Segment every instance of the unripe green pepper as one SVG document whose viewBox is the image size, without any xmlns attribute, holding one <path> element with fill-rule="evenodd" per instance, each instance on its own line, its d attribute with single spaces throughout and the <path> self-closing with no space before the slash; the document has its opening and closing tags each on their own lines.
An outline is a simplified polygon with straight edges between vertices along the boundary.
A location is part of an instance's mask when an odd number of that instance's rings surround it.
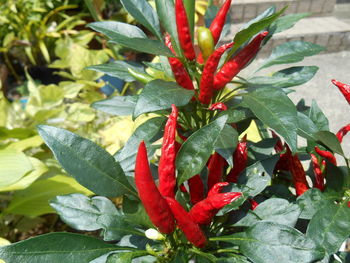
<svg viewBox="0 0 350 263">
<path fill-rule="evenodd" d="M 199 27 L 197 33 L 197 38 L 199 47 L 202 53 L 202 54 L 204 61 L 213 53 L 214 49 L 215 46 L 213 37 L 211 32 L 208 28 L 204 27 Z"/>
<path fill-rule="evenodd" d="M 146 84 L 151 81 L 155 79 L 153 78 L 147 74 L 141 73 L 131 68 L 129 68 L 127 69 L 130 74 L 133 77 L 138 81 L 144 84 Z"/>
</svg>

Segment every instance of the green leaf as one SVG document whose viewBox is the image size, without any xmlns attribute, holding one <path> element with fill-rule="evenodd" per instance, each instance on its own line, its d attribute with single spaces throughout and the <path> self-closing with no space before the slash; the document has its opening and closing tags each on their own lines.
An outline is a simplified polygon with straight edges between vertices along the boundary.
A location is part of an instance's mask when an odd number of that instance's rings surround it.
<svg viewBox="0 0 350 263">
<path fill-rule="evenodd" d="M 143 262 L 149 262 L 149 261 L 143 261 L 141 258 L 141 261 L 133 261 L 134 258 L 142 257 L 148 255 L 148 252 L 146 251 L 133 251 L 131 252 L 119 253 L 115 253 L 109 256 L 108 257 L 108 261 L 107 259 L 106 263 L 120 263 Z M 151 262 L 155 261 L 154 260 L 153 256 L 152 259 L 152 261 L 150 261 Z"/>
<path fill-rule="evenodd" d="M 9 213 L 34 217 L 49 213 L 53 213 L 54 211 L 49 205 L 49 201 L 56 196 L 59 195 L 69 194 L 78 192 L 90 195 L 93 193 L 91 192 L 76 182 L 73 178 L 66 176 L 61 175 L 57 175 L 48 179 L 38 180 L 25 189 L 20 191 L 16 191 L 12 198 L 11 202 L 4 212 Z"/>
<path fill-rule="evenodd" d="M 277 19 L 271 26 L 272 29 L 274 34 L 284 31 L 291 28 L 300 20 L 311 15 L 310 13 L 298 13 L 296 14 L 288 14 Z"/>
<path fill-rule="evenodd" d="M 240 47 L 254 36 L 266 28 L 274 22 L 280 15 L 284 13 L 284 12 L 287 7 L 286 7 L 284 8 L 278 12 L 267 17 L 265 17 L 258 21 L 252 23 L 246 28 L 245 28 L 236 34 L 233 41 L 235 43 L 233 47 L 231 49 L 228 55 L 229 59 Z"/>
<path fill-rule="evenodd" d="M 313 98 L 312 102 L 311 107 L 309 111 L 309 117 L 314 123 L 317 127 L 319 131 L 329 131 L 329 122 L 327 118 L 322 111 L 318 106 L 316 101 Z"/>
<path fill-rule="evenodd" d="M 113 203 L 107 198 L 99 196 L 90 198 L 81 194 L 70 194 L 72 195 L 58 196 L 50 202 L 51 207 L 53 207 L 61 217 L 62 221 L 77 230 L 94 231 L 101 229 L 103 229 L 104 240 L 108 241 L 115 240 L 120 240 L 125 234 L 139 234 L 141 233 L 130 227 L 130 224 L 126 222 L 124 216 L 118 211 Z"/>
<path fill-rule="evenodd" d="M 251 226 L 257 222 L 264 220 L 265 221 L 273 222 L 294 227 L 296 223 L 301 212 L 301 210 L 298 205 L 290 203 L 287 200 L 278 198 L 271 198 L 259 204 L 253 211 L 249 210 L 247 215 L 237 223 L 234 225 L 241 226 Z"/>
<path fill-rule="evenodd" d="M 24 153 L 11 149 L 5 149 L 0 151 L 0 187 L 6 187 L 18 181 L 27 173 L 34 169 L 28 157 Z"/>
<path fill-rule="evenodd" d="M 298 124 L 298 135 L 304 138 L 314 141 L 316 141 L 316 139 L 313 135 L 313 134 L 318 132 L 318 128 L 310 118 L 304 114 L 300 112 L 297 112 Z"/>
<path fill-rule="evenodd" d="M 127 180 L 121 167 L 109 153 L 91 141 L 83 138 L 66 130 L 50 126 L 40 125 L 38 128 L 39 133 L 49 147 L 53 152 L 56 158 L 67 172 L 71 175 L 80 183 L 95 193 L 101 195 L 113 197 L 120 196 L 124 194 L 128 194 L 137 195 L 135 191 Z"/>
<path fill-rule="evenodd" d="M 198 130 L 189 137 L 184 143 L 177 154 L 176 165 L 178 172 L 177 182 L 179 186 L 184 182 L 189 179 L 196 174 L 199 174 L 205 165 L 215 147 L 216 141 L 218 140 L 219 136 L 225 125 L 227 118 L 228 117 L 224 116 L 219 118 Z"/>
<path fill-rule="evenodd" d="M 307 232 L 307 236 L 313 240 L 318 244 L 323 247 L 328 254 L 332 254 L 337 252 L 342 244 L 350 234 L 350 209 L 347 204 L 339 205 L 333 204 L 329 204 L 324 206 L 320 209 L 316 213 L 311 220 L 308 226 Z"/>
<path fill-rule="evenodd" d="M 325 49 L 325 48 L 319 45 L 307 42 L 299 41 L 293 41 L 291 42 L 287 42 L 280 45 L 273 49 L 272 53 L 269 57 L 258 70 L 269 67 L 273 65 L 293 63 L 302 61 L 306 57 L 315 55 L 319 53 Z"/>
<path fill-rule="evenodd" d="M 90 66 L 86 68 L 92 70 L 103 73 L 110 76 L 119 78 L 127 82 L 132 82 L 137 80 L 129 73 L 128 68 L 134 69 L 133 70 L 141 73 L 145 73 L 143 66 L 141 64 L 131 61 L 114 61 L 109 63 Z"/>
<path fill-rule="evenodd" d="M 233 162 L 232 155 L 236 148 L 238 141 L 238 133 L 233 127 L 229 125 L 225 125 L 218 138 L 215 145 L 215 151 L 219 153 L 222 157 L 224 157 L 230 166 L 233 167 Z"/>
<path fill-rule="evenodd" d="M 263 87 L 285 88 L 302 85 L 312 79 L 318 70 L 319 68 L 315 66 L 301 66 L 299 67 L 293 67 L 282 70 L 274 73 L 271 77 L 265 76 L 259 76 L 249 79 L 246 85 L 256 88 Z"/>
<path fill-rule="evenodd" d="M 129 172 L 134 170 L 137 150 L 141 141 L 144 140 L 146 144 L 153 141 L 153 139 L 158 133 L 163 126 L 165 118 L 161 117 L 156 117 L 148 120 L 142 124 L 135 130 L 133 134 L 128 140 L 122 149 L 118 152 L 114 156 L 121 166 L 125 172 Z"/>
<path fill-rule="evenodd" d="M 241 253 L 252 261 L 258 263 L 277 263 L 286 262 L 291 263 L 310 262 L 314 262 L 318 259 L 323 258 L 325 254 L 323 250 L 317 247 L 313 240 L 304 235 L 300 232 L 292 227 L 271 222 L 267 222 L 261 221 L 245 230 L 245 232 L 232 235 L 212 238 L 213 241 L 223 241 L 232 243 L 238 245 Z"/>
<path fill-rule="evenodd" d="M 181 87 L 174 82 L 169 82 L 161 80 L 153 80 L 146 85 L 139 96 L 135 108 L 133 116 L 136 117 L 144 113 L 146 113 L 161 110 L 170 109 L 172 104 L 174 104 L 177 106 L 184 106 L 190 101 L 194 94 L 194 91 L 185 89 Z"/>
<path fill-rule="evenodd" d="M 236 123 L 254 117 L 254 115 L 249 109 L 245 108 L 236 108 L 234 109 L 229 109 L 220 113 L 218 116 L 220 117 L 223 116 L 227 116 L 227 123 Z"/>
<path fill-rule="evenodd" d="M 50 233 L 47 234 L 28 239 L 8 246 L 0 247 L 0 258 L 4 260 L 8 263 L 22 262 L 49 263 L 61 263 L 63 259 L 65 263 L 88 262 L 98 257 L 111 251 L 122 250 L 126 250 L 126 248 L 119 247 L 113 244 L 109 244 L 98 239 L 82 235 L 70 233 Z"/>
<path fill-rule="evenodd" d="M 344 152 L 343 151 L 340 143 L 336 136 L 332 133 L 328 131 L 320 131 L 312 135 L 316 138 L 316 139 L 327 147 L 332 151 L 339 154 L 344 156 Z"/>
<path fill-rule="evenodd" d="M 95 102 L 91 105 L 94 108 L 103 112 L 118 116 L 124 116 L 131 115 L 134 111 L 138 97 L 136 96 L 115 96 L 115 97 L 108 99 Z"/>
<path fill-rule="evenodd" d="M 161 40 L 162 38 L 160 31 L 159 19 L 156 12 L 146 0 L 121 0 L 121 2 L 123 6 L 130 15 L 132 16 L 139 22 L 154 34 L 157 38 Z"/>
<path fill-rule="evenodd" d="M 243 96 L 243 103 L 247 105 L 250 109 L 256 116 L 259 119 L 266 125 L 274 130 L 281 135 L 291 148 L 294 153 L 297 147 L 297 135 L 298 123 L 296 107 L 293 103 L 283 91 L 279 89 L 269 88 L 261 88 L 254 91 Z"/>
<path fill-rule="evenodd" d="M 138 51 L 156 55 L 173 56 L 172 52 L 159 40 L 154 40 L 147 38 L 147 37 L 142 30 L 135 26 L 124 23 L 111 21 L 106 21 L 102 22 L 98 22 L 90 23 L 88 26 L 94 30 L 101 33 L 106 35 L 112 43 L 116 43 L 131 49 Z"/>
<path fill-rule="evenodd" d="M 309 190 L 302 195 L 297 198 L 297 203 L 301 209 L 301 213 L 300 218 L 310 220 L 319 209 L 326 205 L 328 205 L 333 202 L 332 201 L 327 199 L 325 195 L 323 195 L 319 189 L 315 188 Z"/>
</svg>

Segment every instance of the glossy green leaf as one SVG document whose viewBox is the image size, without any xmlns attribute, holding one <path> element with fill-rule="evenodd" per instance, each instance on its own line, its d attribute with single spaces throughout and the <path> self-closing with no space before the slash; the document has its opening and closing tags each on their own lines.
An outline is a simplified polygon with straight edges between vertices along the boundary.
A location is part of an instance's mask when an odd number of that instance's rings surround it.
<svg viewBox="0 0 350 263">
<path fill-rule="evenodd" d="M 304 114 L 300 112 L 297 112 L 298 124 L 298 135 L 304 138 L 315 141 L 316 139 L 314 136 L 314 134 L 318 132 L 318 128 L 310 118 Z"/>
<path fill-rule="evenodd" d="M 222 131 L 221 132 L 219 137 L 216 142 L 215 147 L 215 151 L 219 153 L 222 157 L 224 157 L 230 166 L 233 167 L 233 162 L 232 155 L 236 148 L 238 141 L 238 133 L 233 127 L 229 125 L 225 125 Z"/>
<path fill-rule="evenodd" d="M 131 252 L 119 253 L 115 253 L 111 255 L 109 255 L 107 260 L 106 263 L 127 263 L 136 262 L 134 263 L 141 262 L 149 262 L 147 261 L 142 261 L 142 258 L 141 261 L 137 261 L 133 260 L 133 259 L 141 257 L 148 255 L 148 252 L 146 251 L 133 251 Z M 152 260 L 151 263 L 154 259 L 152 256 Z"/>
<path fill-rule="evenodd" d="M 28 157 L 24 153 L 11 149 L 0 150 L 0 187 L 6 187 L 16 182 L 22 178 L 25 174 L 34 169 Z"/>
<path fill-rule="evenodd" d="M 311 15 L 310 13 L 298 13 L 294 14 L 288 14 L 284 16 L 278 18 L 271 26 L 272 29 L 274 34 L 284 31 L 291 28 L 300 20 Z"/>
<path fill-rule="evenodd" d="M 279 89 L 269 88 L 260 88 L 243 96 L 243 101 L 250 109 L 256 116 L 259 119 L 266 125 L 270 127 L 283 137 L 294 153 L 296 151 L 297 145 L 297 137 L 298 123 L 296 107 L 293 103 L 283 91 Z"/>
<path fill-rule="evenodd" d="M 254 114 L 249 109 L 245 108 L 237 108 L 235 109 L 229 109 L 220 113 L 218 116 L 220 117 L 223 116 L 227 116 L 228 120 L 227 119 L 227 123 L 236 123 L 254 117 Z"/>
<path fill-rule="evenodd" d="M 16 191 L 12 198 L 10 203 L 4 212 L 18 215 L 22 215 L 32 217 L 36 217 L 44 214 L 56 212 L 49 206 L 49 200 L 53 199 L 55 196 L 60 195 L 75 193 L 83 193 L 87 195 L 93 194 L 87 189 L 83 187 L 74 180 L 74 178 L 62 175 L 58 175 L 47 179 L 38 180 L 25 189 L 20 191 Z"/>
<path fill-rule="evenodd" d="M 325 194 L 324 196 L 321 191 L 316 188 L 314 188 L 309 190 L 302 195 L 297 198 L 297 203 L 301 209 L 301 213 L 300 218 L 309 220 L 314 216 L 316 212 L 324 206 L 326 206 L 333 202 L 332 201 L 327 199 Z"/>
<path fill-rule="evenodd" d="M 324 257 L 325 253 L 322 249 L 318 248 L 314 241 L 292 227 L 271 222 L 267 222 L 261 221 L 245 230 L 245 232 L 239 233 L 229 236 L 225 236 L 212 238 L 212 240 L 229 242 L 238 245 L 241 253 L 255 263 L 277 263 L 286 262 L 290 263 L 313 262 Z"/>
<path fill-rule="evenodd" d="M 88 69 L 103 73 L 110 76 L 119 78 L 127 82 L 132 82 L 137 80 L 129 73 L 128 68 L 134 69 L 133 70 L 141 73 L 145 73 L 144 69 L 142 65 L 132 61 L 115 61 L 105 64 L 95 65 L 86 68 Z"/>
<path fill-rule="evenodd" d="M 337 252 L 342 244 L 345 240 L 350 234 L 350 209 L 347 204 L 339 205 L 333 204 L 329 204 L 322 207 L 313 217 L 310 222 L 308 226 L 307 232 L 307 236 L 313 240 L 317 244 L 323 247 L 328 254 L 332 254 Z"/>
<path fill-rule="evenodd" d="M 148 38 L 142 30 L 135 26 L 119 22 L 105 21 L 103 22 L 98 22 L 90 23 L 88 26 L 94 30 L 101 33 L 105 34 L 109 38 L 112 43 L 116 43 L 131 49 L 142 52 L 156 55 L 173 56 L 172 52 L 159 40 L 153 40 Z"/>
<path fill-rule="evenodd" d="M 177 106 L 184 106 L 190 101 L 194 94 L 194 91 L 185 89 L 181 87 L 174 82 L 168 82 L 161 80 L 155 80 L 148 83 L 142 91 L 138 98 L 134 111 L 134 118 L 144 113 L 146 113 L 161 110 L 170 109 L 172 104 L 174 104 Z"/>
<path fill-rule="evenodd" d="M 60 163 L 64 169 L 80 183 L 95 193 L 106 196 L 114 197 L 126 194 L 137 195 L 134 189 L 128 182 L 121 167 L 109 153 L 91 141 L 83 138 L 75 134 L 63 129 L 44 125 L 40 125 L 38 128 L 39 133 L 49 147 L 53 152 L 56 158 Z"/>
<path fill-rule="evenodd" d="M 336 136 L 332 133 L 328 131 L 320 131 L 312 135 L 317 139 L 317 140 L 326 146 L 332 151 L 341 155 L 344 155 L 341 145 L 339 141 Z"/>
<path fill-rule="evenodd" d="M 327 118 L 317 104 L 318 103 L 314 100 L 312 100 L 312 102 L 311 106 L 309 110 L 309 117 L 314 123 L 317 127 L 319 131 L 329 131 L 329 122 Z"/>
<path fill-rule="evenodd" d="M 299 41 L 293 41 L 291 42 L 287 42 L 280 45 L 274 48 L 269 58 L 260 66 L 259 70 L 269 67 L 273 65 L 293 63 L 302 61 L 306 57 L 315 55 L 326 49 L 319 45 L 307 42 Z"/>
<path fill-rule="evenodd" d="M 118 152 L 114 156 L 121 166 L 125 172 L 129 172 L 134 170 L 135 165 L 135 161 L 138 148 L 143 139 L 146 143 L 153 142 L 153 139 L 158 133 L 163 126 L 164 121 L 165 123 L 165 118 L 161 117 L 156 117 L 148 120 L 142 124 L 135 130 L 133 134 L 128 140 L 122 149 Z"/>
<path fill-rule="evenodd" d="M 285 88 L 302 85 L 312 79 L 318 70 L 319 68 L 315 66 L 305 66 L 301 67 L 293 67 L 289 68 L 276 72 L 271 76 L 259 76 L 249 79 L 246 85 L 256 88 L 263 87 Z"/>
<path fill-rule="evenodd" d="M 227 120 L 227 116 L 223 116 L 203 127 L 191 135 L 184 143 L 180 149 L 177 155 L 176 164 L 178 171 L 178 175 L 177 182 L 179 186 L 184 182 L 189 179 L 196 174 L 199 174 L 205 165 L 215 147 L 215 145 L 224 127 Z"/>
<path fill-rule="evenodd" d="M 154 34 L 158 39 L 162 39 L 162 36 L 160 32 L 160 28 L 158 15 L 148 2 L 145 0 L 121 0 L 121 2 L 123 6 L 130 15 L 132 16 L 139 22 Z"/>
<path fill-rule="evenodd" d="M 63 259 L 65 263 L 88 262 L 98 257 L 111 251 L 122 250 L 126 250 L 126 248 L 119 247 L 113 244 L 109 244 L 98 239 L 79 234 L 67 233 L 51 233 L 28 239 L 5 247 L 0 247 L 0 259 L 6 260 L 6 263 L 28 262 L 43 263 L 60 263 Z"/>
<path fill-rule="evenodd" d="M 296 223 L 301 212 L 301 210 L 298 205 L 290 203 L 287 200 L 278 198 L 271 198 L 261 203 L 253 210 L 249 210 L 247 215 L 237 223 L 234 225 L 241 226 L 251 226 L 257 222 L 262 221 L 266 221 L 273 222 L 294 227 Z"/>
<path fill-rule="evenodd" d="M 118 116 L 123 116 L 132 115 L 133 112 L 137 102 L 138 98 L 137 96 L 115 96 L 115 97 L 108 99 L 100 101 L 94 102 L 91 106 L 96 109 L 104 112 L 107 113 Z"/>
</svg>

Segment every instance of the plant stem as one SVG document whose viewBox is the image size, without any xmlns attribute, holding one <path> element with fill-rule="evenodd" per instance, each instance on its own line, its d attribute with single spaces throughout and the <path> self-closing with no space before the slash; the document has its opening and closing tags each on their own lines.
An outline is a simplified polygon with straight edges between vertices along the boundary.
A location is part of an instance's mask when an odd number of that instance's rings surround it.
<svg viewBox="0 0 350 263">
<path fill-rule="evenodd" d="M 186 9 L 188 21 L 189 22 L 190 32 L 193 40 L 194 36 L 194 30 L 195 12 L 195 0 L 184 0 L 184 5 Z"/>
</svg>

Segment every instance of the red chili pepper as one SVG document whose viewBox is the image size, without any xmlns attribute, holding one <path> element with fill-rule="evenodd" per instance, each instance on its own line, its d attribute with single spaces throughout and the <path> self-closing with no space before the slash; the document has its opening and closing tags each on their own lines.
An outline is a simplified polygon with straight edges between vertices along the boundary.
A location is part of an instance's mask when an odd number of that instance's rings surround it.
<svg viewBox="0 0 350 263">
<path fill-rule="evenodd" d="M 286 153 L 282 153 L 284 154 L 280 154 L 280 159 L 278 161 L 275 166 L 275 171 L 276 171 L 280 170 L 279 171 L 283 170 L 284 171 L 288 171 L 289 169 L 288 157 Z"/>
<path fill-rule="evenodd" d="M 330 162 L 336 166 L 337 164 L 336 159 L 332 152 L 327 151 L 323 150 L 322 151 L 319 147 L 315 146 L 315 149 L 316 153 L 317 153 L 322 157 L 326 159 Z"/>
<path fill-rule="evenodd" d="M 217 102 L 217 103 L 212 104 L 209 109 L 210 110 L 219 110 L 224 111 L 228 109 L 228 108 L 225 104 L 221 102 Z"/>
<path fill-rule="evenodd" d="M 174 199 L 170 198 L 166 198 L 166 200 L 176 220 L 178 227 L 181 229 L 188 240 L 190 242 L 197 247 L 202 248 L 206 246 L 207 242 L 207 240 L 203 232 L 197 223 L 194 222 L 188 212 Z"/>
<path fill-rule="evenodd" d="M 338 139 L 340 142 L 340 144 L 343 140 L 343 138 L 350 130 L 350 124 L 347 125 L 343 127 L 338 131 L 336 135 Z"/>
<path fill-rule="evenodd" d="M 306 178 L 306 174 L 300 161 L 297 154 L 293 156 L 290 149 L 287 144 L 287 150 L 286 155 L 288 160 L 289 170 L 291 173 L 295 187 L 297 197 L 301 195 L 309 189 L 309 187 Z"/>
<path fill-rule="evenodd" d="M 251 198 L 249 199 L 248 199 L 251 205 L 251 210 L 255 210 L 256 208 L 256 207 L 260 204 L 253 199 Z"/>
<path fill-rule="evenodd" d="M 227 186 L 228 185 L 230 184 L 227 182 L 218 182 L 220 183 L 216 183 L 209 191 L 207 196 L 209 197 L 210 196 L 215 195 L 221 192 L 223 188 Z"/>
<path fill-rule="evenodd" d="M 183 51 L 186 58 L 191 61 L 195 59 L 196 57 L 195 51 L 192 42 L 188 20 L 185 8 L 183 2 L 183 0 L 175 0 L 175 12 L 177 29 L 180 45 Z"/>
<path fill-rule="evenodd" d="M 163 140 L 161 155 L 159 162 L 158 170 L 159 180 L 159 190 L 161 194 L 165 197 L 169 197 L 174 198 L 175 196 L 176 178 L 176 169 L 175 165 L 176 153 L 177 153 L 176 148 L 176 142 L 175 144 L 178 111 L 175 105 L 173 103 L 172 107 L 172 111 L 165 126 Z"/>
<path fill-rule="evenodd" d="M 214 89 L 219 90 L 225 87 L 227 83 L 229 83 L 246 65 L 257 53 L 259 51 L 261 43 L 268 34 L 268 32 L 263 32 L 258 35 L 246 46 L 235 56 L 228 61 L 215 76 L 214 81 Z"/>
<path fill-rule="evenodd" d="M 193 205 L 199 202 L 204 199 L 204 185 L 201 178 L 200 179 L 200 175 L 196 175 L 194 176 L 188 180 L 189 190 L 190 194 L 190 198 L 191 202 Z"/>
<path fill-rule="evenodd" d="M 213 195 L 209 196 L 205 199 L 193 206 L 191 210 L 190 209 L 190 214 L 194 222 L 205 225 L 210 224 L 210 223 L 212 219 L 218 212 L 221 209 L 226 205 L 236 200 L 243 195 L 239 192 L 230 192 L 228 193 L 220 193 Z"/>
<path fill-rule="evenodd" d="M 226 162 L 226 161 L 221 155 L 216 152 L 211 156 L 211 157 L 208 164 L 208 181 L 207 183 L 208 189 L 211 189 L 214 185 L 222 180 L 224 169 Z"/>
<path fill-rule="evenodd" d="M 281 152 L 285 149 L 284 148 L 283 144 L 279 136 L 273 131 L 271 131 L 272 135 L 273 138 L 277 138 L 277 142 L 274 148 L 278 154 L 279 151 L 280 152 Z"/>
<path fill-rule="evenodd" d="M 227 49 L 231 48 L 233 44 L 234 43 L 230 43 L 220 47 L 216 50 L 210 56 L 205 64 L 202 74 L 202 77 L 200 83 L 200 88 L 199 101 L 204 104 L 209 104 L 213 94 L 214 75 L 219 63 L 221 57 Z"/>
<path fill-rule="evenodd" d="M 135 181 L 139 196 L 151 221 L 162 233 L 169 234 L 173 232 L 175 227 L 174 218 L 170 209 L 166 201 L 162 196 L 159 191 L 153 179 L 150 168 L 148 160 L 146 147 L 144 142 L 142 141 L 139 147 L 136 159 L 135 172 Z"/>
<path fill-rule="evenodd" d="M 313 165 L 313 169 L 315 176 L 315 184 L 314 186 L 319 189 L 319 190 L 324 191 L 325 186 L 324 183 L 324 179 L 323 174 L 317 159 L 316 155 L 312 154 L 311 155 L 311 160 Z"/>
<path fill-rule="evenodd" d="M 218 12 L 216 16 L 212 22 L 209 28 L 212 33 L 214 39 L 214 43 L 216 44 L 220 38 L 221 33 L 225 24 L 226 17 L 231 5 L 231 0 L 226 0 Z"/>
<path fill-rule="evenodd" d="M 344 96 L 348 103 L 350 104 L 350 85 L 345 84 L 338 81 L 334 79 L 333 78 L 332 82 L 334 85 L 338 87 L 341 92 Z"/>
<path fill-rule="evenodd" d="M 248 159 L 248 155 L 247 140 L 245 135 L 240 143 L 239 142 L 233 156 L 234 165 L 230 172 L 227 176 L 226 181 L 230 182 L 237 183 L 239 174 L 246 168 Z"/>
<path fill-rule="evenodd" d="M 178 58 L 170 57 L 168 57 L 168 60 L 173 72 L 174 76 L 175 79 L 178 84 L 184 88 L 189 90 L 193 90 L 194 88 L 193 83 L 188 73 L 182 63 Z M 165 43 L 169 49 L 173 52 L 174 55 L 176 55 L 174 51 L 171 43 L 170 36 L 169 34 L 166 34 L 165 39 Z"/>
</svg>

